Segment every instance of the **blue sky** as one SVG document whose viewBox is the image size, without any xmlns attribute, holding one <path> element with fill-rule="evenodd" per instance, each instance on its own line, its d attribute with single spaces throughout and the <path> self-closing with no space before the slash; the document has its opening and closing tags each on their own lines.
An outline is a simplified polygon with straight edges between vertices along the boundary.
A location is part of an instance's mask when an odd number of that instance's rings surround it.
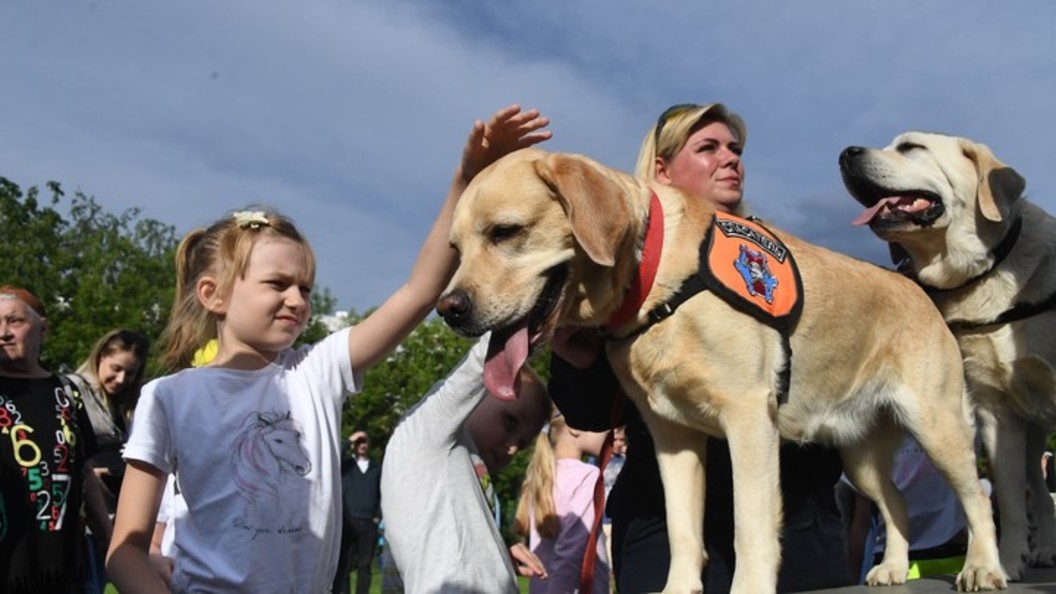
<svg viewBox="0 0 1056 594">
<path fill-rule="evenodd" d="M 748 124 L 746 197 L 755 212 L 812 242 L 883 264 L 887 249 L 866 230 L 848 225 L 859 210 L 842 187 L 836 157 L 847 145 L 884 146 L 899 132 L 915 129 L 952 133 L 982 142 L 1027 178 L 1029 198 L 1056 213 L 1056 1 L 882 0 L 693 1 L 575 0 L 560 2 L 266 0 L 96 1 L 90 2 L 10 0 L 1 4 L 0 174 L 25 187 L 53 180 L 91 195 L 112 213 L 133 207 L 184 232 L 252 202 L 272 205 L 295 219 L 319 253 L 319 286 L 331 289 L 340 307 L 361 310 L 377 305 L 404 280 L 448 186 L 471 122 L 511 102 L 542 109 L 552 120 L 553 139 L 544 148 L 585 154 L 618 169 L 632 169 L 639 141 L 660 111 L 672 103 L 722 101 L 743 115 Z"/>
</svg>

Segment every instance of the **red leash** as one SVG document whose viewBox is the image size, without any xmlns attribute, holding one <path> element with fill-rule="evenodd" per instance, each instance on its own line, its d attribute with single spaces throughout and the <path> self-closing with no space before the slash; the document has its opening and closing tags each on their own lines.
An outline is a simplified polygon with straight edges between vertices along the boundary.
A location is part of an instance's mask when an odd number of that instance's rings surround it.
<svg viewBox="0 0 1056 594">
<path fill-rule="evenodd" d="M 614 329 L 634 318 L 650 292 L 657 273 L 664 240 L 664 222 L 662 206 L 656 193 L 651 192 L 649 215 L 641 260 L 637 273 L 619 308 L 611 317 L 605 326 Z M 605 510 L 604 472 L 613 454 L 613 429 L 620 423 L 625 396 L 622 391 L 614 396 L 611 412 L 610 430 L 604 442 L 600 458 L 599 474 L 594 487 L 594 520 L 583 557 L 580 575 L 579 594 L 588 594 L 592 592 L 597 558 L 597 540 Z"/>
<path fill-rule="evenodd" d="M 592 594 L 597 557 L 597 540 L 605 510 L 605 497 L 604 472 L 613 454 L 613 431 L 610 429 L 603 446 L 600 457 L 599 474 L 594 486 L 594 517 L 591 529 L 584 552 L 581 566 L 579 594 Z M 622 416 L 623 402 L 625 398 L 622 392 L 615 395 L 612 406 L 610 426 L 615 429 Z"/>
</svg>

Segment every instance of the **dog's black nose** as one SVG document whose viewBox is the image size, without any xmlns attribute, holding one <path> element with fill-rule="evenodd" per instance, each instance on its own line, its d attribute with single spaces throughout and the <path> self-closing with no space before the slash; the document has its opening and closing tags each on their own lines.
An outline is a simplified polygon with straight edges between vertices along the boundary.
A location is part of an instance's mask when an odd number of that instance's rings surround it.
<svg viewBox="0 0 1056 594">
<path fill-rule="evenodd" d="M 467 318 L 471 310 L 471 301 L 465 291 L 457 289 L 439 298 L 436 309 L 437 313 L 450 325 L 457 323 Z"/>
<path fill-rule="evenodd" d="M 839 160 L 840 167 L 846 167 L 848 163 L 858 157 L 866 151 L 865 147 L 855 146 L 849 146 L 840 153 Z"/>
</svg>

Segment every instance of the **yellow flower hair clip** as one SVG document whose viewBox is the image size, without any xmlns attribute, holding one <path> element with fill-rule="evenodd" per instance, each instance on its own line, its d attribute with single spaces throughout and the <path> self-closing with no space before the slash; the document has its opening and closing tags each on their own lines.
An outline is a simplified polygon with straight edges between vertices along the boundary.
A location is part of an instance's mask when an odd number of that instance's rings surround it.
<svg viewBox="0 0 1056 594">
<path fill-rule="evenodd" d="M 239 211 L 232 214 L 238 225 L 244 229 L 248 228 L 256 230 L 263 226 L 269 226 L 269 221 L 266 214 L 261 211 Z"/>
</svg>

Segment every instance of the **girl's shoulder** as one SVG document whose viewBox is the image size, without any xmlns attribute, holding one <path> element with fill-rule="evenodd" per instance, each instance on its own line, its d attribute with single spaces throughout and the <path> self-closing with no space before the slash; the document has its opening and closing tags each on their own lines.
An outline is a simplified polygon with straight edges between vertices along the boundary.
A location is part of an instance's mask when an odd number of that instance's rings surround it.
<svg viewBox="0 0 1056 594">
<path fill-rule="evenodd" d="M 227 371 L 221 368 L 207 367 L 195 367 L 181 370 L 154 378 L 144 384 L 141 393 L 141 397 L 174 390 L 181 390 L 191 385 L 212 381 L 210 378 L 215 378 Z"/>
<path fill-rule="evenodd" d="M 600 473 L 600 469 L 596 465 L 574 458 L 563 458 L 555 461 L 557 472 L 561 476 L 562 480 L 572 483 L 576 483 L 595 480 Z"/>
</svg>

